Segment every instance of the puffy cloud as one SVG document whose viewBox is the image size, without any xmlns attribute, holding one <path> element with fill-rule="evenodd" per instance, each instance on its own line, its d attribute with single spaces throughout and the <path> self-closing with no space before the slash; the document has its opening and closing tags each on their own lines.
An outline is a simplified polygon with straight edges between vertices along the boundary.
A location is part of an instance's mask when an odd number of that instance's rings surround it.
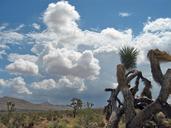
<svg viewBox="0 0 171 128">
<path fill-rule="evenodd" d="M 132 41 L 132 31 L 131 29 L 120 31 L 119 31 L 114 28 L 107 28 L 97 32 L 87 30 L 83 30 L 79 28 L 77 21 L 78 21 L 80 17 L 78 12 L 76 11 L 74 6 L 70 5 L 67 1 L 59 1 L 61 2 L 53 3 L 49 4 L 49 5 L 43 16 L 44 23 L 47 25 L 47 29 L 43 31 L 40 33 L 30 33 L 26 35 L 36 41 L 36 43 L 32 49 L 34 53 L 38 54 L 50 44 L 51 44 L 58 48 L 64 47 L 70 49 L 78 49 L 76 48 L 80 45 L 84 45 L 91 46 L 95 50 L 105 48 L 104 46 L 109 46 L 105 49 L 109 51 L 108 47 L 109 48 L 110 46 L 110 49 L 114 49 L 119 46 L 123 45 Z M 102 50 L 98 50 L 99 52 Z"/>
<path fill-rule="evenodd" d="M 121 17 L 126 17 L 131 16 L 131 14 L 127 12 L 119 12 L 118 16 L 119 15 Z"/>
<path fill-rule="evenodd" d="M 32 92 L 28 89 L 24 80 L 22 77 L 17 77 L 15 78 L 7 80 L 1 79 L 0 80 L 0 85 L 5 86 L 6 86 L 9 92 L 13 94 L 32 94 Z M 5 88 L 4 93 L 7 91 Z"/>
<path fill-rule="evenodd" d="M 83 53 L 77 61 L 76 66 L 73 67 L 71 72 L 76 76 L 83 78 L 90 79 L 95 79 L 96 77 L 97 76 L 98 76 L 100 72 L 99 73 L 100 69 L 100 66 L 98 65 L 99 61 L 95 58 L 94 57 L 92 52 L 90 51 L 87 51 L 83 52 Z"/>
<path fill-rule="evenodd" d="M 66 1 L 61 1 L 56 3 L 53 3 L 49 4 L 49 5 L 46 11 L 45 11 L 43 19 L 47 26 L 52 30 L 58 33 L 58 32 L 62 34 L 68 34 L 72 33 L 76 30 L 78 29 L 77 26 L 77 25 L 76 21 L 79 20 L 79 16 L 80 17 L 78 13 L 75 9 L 75 7 L 71 5 Z"/>
<path fill-rule="evenodd" d="M 63 77 L 60 79 L 59 78 L 58 85 L 59 86 L 62 88 L 69 88 L 78 90 L 80 92 L 81 91 L 85 91 L 86 89 L 86 87 L 84 83 L 84 80 L 78 77 L 66 76 L 68 77 L 65 76 Z"/>
<path fill-rule="evenodd" d="M 33 87 L 31 88 L 38 89 L 43 89 L 48 90 L 56 88 L 56 82 L 52 79 L 45 79 L 45 80 L 38 82 L 33 82 L 31 86 Z"/>
<path fill-rule="evenodd" d="M 20 59 L 17 60 L 10 64 L 6 66 L 6 69 L 11 72 L 19 74 L 30 75 L 34 75 L 38 74 L 38 66 L 34 63 L 26 60 Z"/>
<path fill-rule="evenodd" d="M 148 50 L 157 48 L 161 50 L 163 50 L 169 52 L 171 48 L 170 41 L 171 43 L 171 29 L 169 25 L 170 23 L 171 25 L 171 20 L 170 18 L 166 18 L 164 19 L 161 18 L 154 21 L 150 21 L 146 24 L 145 25 L 143 30 L 145 30 L 133 40 L 133 44 L 135 44 L 135 48 L 136 47 L 140 50 L 139 63 L 144 63 L 147 61 L 143 61 L 148 57 L 146 57 Z"/>
<path fill-rule="evenodd" d="M 64 76 L 61 78 L 57 81 L 56 81 L 53 79 L 45 79 L 41 81 L 37 82 L 33 82 L 31 86 L 33 89 L 40 90 L 59 90 L 63 89 L 64 90 L 68 88 L 78 90 L 80 93 L 80 91 L 84 91 L 86 88 L 84 84 L 84 83 L 83 79 L 76 77 L 68 76 Z"/>
<path fill-rule="evenodd" d="M 86 51 L 82 53 L 71 50 L 65 49 L 66 48 L 61 49 L 57 49 L 51 48 L 48 53 L 43 56 L 43 67 L 46 71 L 48 74 L 52 74 L 62 76 L 74 76 L 79 77 L 85 79 L 95 79 L 99 73 L 100 69 L 99 65 L 98 64 L 98 60 L 95 58 L 94 57 L 92 52 L 90 51 Z"/>
<path fill-rule="evenodd" d="M 148 21 L 143 29 L 144 32 L 153 32 L 162 31 L 166 31 L 170 30 L 171 32 L 171 19 L 169 18 L 159 18 L 154 21 Z"/>
<path fill-rule="evenodd" d="M 26 84 L 23 78 L 21 77 L 17 77 L 15 78 L 10 81 L 8 81 L 9 87 L 10 85 L 13 91 L 18 93 L 21 94 L 32 94 L 32 92 L 30 92 L 28 88 L 27 89 Z"/>
<path fill-rule="evenodd" d="M 58 46 L 59 38 L 55 32 L 50 32 L 52 31 L 45 30 L 45 31 L 38 33 L 30 33 L 26 35 L 35 43 L 32 44 L 34 44 L 31 50 L 34 54 L 39 55 L 40 55 L 41 52 L 45 50 L 48 46 L 50 44 L 55 45 L 53 46 Z"/>
</svg>

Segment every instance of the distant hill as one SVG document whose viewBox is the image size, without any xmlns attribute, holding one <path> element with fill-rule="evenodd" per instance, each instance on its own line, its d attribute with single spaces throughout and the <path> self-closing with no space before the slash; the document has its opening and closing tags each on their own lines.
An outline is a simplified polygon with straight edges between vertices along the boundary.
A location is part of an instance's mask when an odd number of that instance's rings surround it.
<svg viewBox="0 0 171 128">
<path fill-rule="evenodd" d="M 15 103 L 16 112 L 17 111 L 41 111 L 56 110 L 62 110 L 71 109 L 67 106 L 63 105 L 53 105 L 47 102 L 39 104 L 35 104 L 22 99 L 13 98 L 11 97 L 5 97 L 7 96 L 0 98 L 0 111 L 6 111 L 7 109 L 6 103 L 9 101 L 12 101 L 10 102 Z"/>
</svg>

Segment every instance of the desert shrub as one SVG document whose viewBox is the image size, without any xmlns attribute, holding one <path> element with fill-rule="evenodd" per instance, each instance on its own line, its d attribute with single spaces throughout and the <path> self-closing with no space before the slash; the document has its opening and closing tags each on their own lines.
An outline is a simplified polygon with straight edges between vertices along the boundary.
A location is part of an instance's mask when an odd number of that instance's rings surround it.
<svg viewBox="0 0 171 128">
<path fill-rule="evenodd" d="M 68 110 L 64 111 L 66 117 L 73 117 L 73 112 L 71 110 Z"/>
<path fill-rule="evenodd" d="M 48 128 L 66 128 L 70 126 L 72 126 L 72 128 L 94 128 L 94 127 L 98 128 L 102 128 L 104 127 L 103 116 L 100 110 L 90 109 L 92 108 L 88 109 L 79 110 L 78 115 L 75 119 L 73 118 L 72 114 L 72 110 L 60 111 L 55 111 L 37 112 L 13 112 L 13 113 L 10 117 L 10 121 L 8 118 L 8 113 L 6 112 L 1 112 L 0 115 L 0 123 L 2 126 L 1 128 L 29 128 L 39 126 L 42 122 L 46 122 L 47 120 L 47 124 Z M 49 117 L 49 121 L 48 119 Z"/>
<path fill-rule="evenodd" d="M 67 128 L 67 123 L 66 122 L 61 120 L 62 121 L 53 121 L 49 122 L 48 128 Z"/>
<path fill-rule="evenodd" d="M 65 122 L 61 122 L 57 125 L 59 126 L 55 128 L 67 128 L 67 124 Z"/>
<path fill-rule="evenodd" d="M 82 126 L 78 124 L 76 124 L 72 127 L 75 128 L 82 128 Z"/>
<path fill-rule="evenodd" d="M 80 118 L 78 123 L 82 126 L 84 127 L 82 128 L 98 128 L 96 127 L 100 128 L 102 124 L 101 123 L 103 119 L 102 120 L 102 116 L 101 116 L 95 112 L 94 111 L 94 110 L 90 108 L 86 108 L 88 109 L 85 109 L 81 111 L 79 116 Z M 104 127 L 103 125 L 102 127 Z"/>
<path fill-rule="evenodd" d="M 48 128 L 59 128 L 59 122 L 55 121 L 56 122 L 50 122 Z"/>
</svg>

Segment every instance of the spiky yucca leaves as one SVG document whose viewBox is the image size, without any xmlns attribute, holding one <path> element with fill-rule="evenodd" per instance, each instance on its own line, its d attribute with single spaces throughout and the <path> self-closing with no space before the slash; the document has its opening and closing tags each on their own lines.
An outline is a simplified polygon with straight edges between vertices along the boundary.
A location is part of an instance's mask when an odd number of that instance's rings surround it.
<svg viewBox="0 0 171 128">
<path fill-rule="evenodd" d="M 119 51 L 120 59 L 122 64 L 125 66 L 126 70 L 129 70 L 136 67 L 137 55 L 138 57 L 139 52 L 136 48 L 127 46 L 122 47 Z"/>
</svg>

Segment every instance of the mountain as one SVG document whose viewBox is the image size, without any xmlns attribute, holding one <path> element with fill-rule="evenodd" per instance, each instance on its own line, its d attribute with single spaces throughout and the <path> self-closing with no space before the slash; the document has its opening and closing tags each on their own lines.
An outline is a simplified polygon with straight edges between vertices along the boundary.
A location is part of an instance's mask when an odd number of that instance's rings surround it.
<svg viewBox="0 0 171 128">
<path fill-rule="evenodd" d="M 41 111 L 56 110 L 64 110 L 71 109 L 67 106 L 63 105 L 55 105 L 51 104 L 48 102 L 43 103 L 39 104 L 35 104 L 25 100 L 21 99 L 14 98 L 5 96 L 5 97 L 0 98 L 0 111 L 6 111 L 7 109 L 7 105 L 5 104 L 9 101 L 13 103 L 15 103 L 15 107 L 16 111 Z"/>
</svg>

